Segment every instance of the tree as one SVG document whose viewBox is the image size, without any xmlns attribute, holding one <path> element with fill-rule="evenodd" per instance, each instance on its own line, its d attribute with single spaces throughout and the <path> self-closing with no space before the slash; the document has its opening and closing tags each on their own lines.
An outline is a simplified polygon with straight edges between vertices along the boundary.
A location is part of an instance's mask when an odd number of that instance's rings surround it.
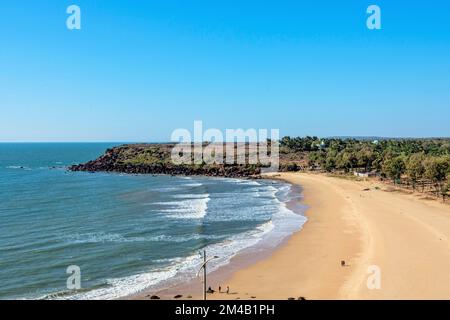
<svg viewBox="0 0 450 320">
<path fill-rule="evenodd" d="M 393 179 L 394 184 L 395 183 L 401 179 L 401 175 L 405 172 L 405 164 L 404 157 L 403 156 L 399 156 L 392 158 L 388 159 L 383 163 L 382 168 L 383 173 L 388 177 L 392 179 Z"/>
<path fill-rule="evenodd" d="M 357 162 L 357 166 L 360 168 L 365 168 L 366 171 L 370 170 L 372 166 L 373 161 L 375 160 L 375 155 L 373 151 L 369 146 L 365 145 L 356 153 Z"/>
<path fill-rule="evenodd" d="M 318 165 L 319 157 L 319 153 L 317 152 L 310 152 L 308 155 L 308 164 L 310 168 L 314 168 Z"/>
<path fill-rule="evenodd" d="M 330 172 L 336 169 L 336 160 L 335 156 L 331 154 L 327 154 L 324 166 L 324 169 L 329 172 Z"/>
<path fill-rule="evenodd" d="M 436 157 L 430 156 L 424 161 L 425 173 L 425 177 L 431 181 L 434 185 L 436 190 L 436 194 L 442 191 L 443 183 L 446 179 L 449 170 L 450 164 L 450 157 Z"/>
<path fill-rule="evenodd" d="M 441 193 L 443 200 L 444 203 L 446 198 L 448 195 L 449 190 L 450 192 L 450 182 L 449 182 L 442 188 Z"/>
<path fill-rule="evenodd" d="M 423 177 L 425 170 L 423 163 L 426 156 L 422 153 L 416 153 L 412 155 L 411 155 L 407 161 L 406 166 L 406 173 L 408 176 L 412 184 L 413 189 L 415 190 L 417 182 Z"/>
<path fill-rule="evenodd" d="M 337 168 L 342 169 L 347 172 L 351 169 L 353 168 L 355 161 L 356 158 L 351 150 L 344 150 L 343 152 L 339 153 L 339 154 L 336 160 L 336 164 Z"/>
</svg>

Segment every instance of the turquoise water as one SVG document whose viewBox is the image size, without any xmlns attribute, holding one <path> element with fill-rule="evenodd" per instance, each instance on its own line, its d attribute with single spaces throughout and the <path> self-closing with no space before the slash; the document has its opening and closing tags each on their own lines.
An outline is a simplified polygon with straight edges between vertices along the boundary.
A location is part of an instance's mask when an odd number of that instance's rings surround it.
<svg viewBox="0 0 450 320">
<path fill-rule="evenodd" d="M 226 263 L 237 252 L 266 240 L 274 243 L 301 226 L 306 218 L 287 209 L 284 202 L 290 200 L 290 186 L 279 182 L 199 177 L 182 177 L 73 172 L 65 170 L 68 165 L 94 159 L 114 144 L 94 143 L 90 144 L 56 143 L 52 144 L 0 144 L 0 299 L 44 298 L 109 299 L 125 296 L 153 286 L 157 287 L 170 282 L 193 277 L 201 260 L 199 250 L 207 249 L 209 255 L 217 255 L 221 258 L 212 261 L 210 271 Z M 67 266 L 78 265 L 81 271 L 81 290 L 67 290 Z"/>
</svg>

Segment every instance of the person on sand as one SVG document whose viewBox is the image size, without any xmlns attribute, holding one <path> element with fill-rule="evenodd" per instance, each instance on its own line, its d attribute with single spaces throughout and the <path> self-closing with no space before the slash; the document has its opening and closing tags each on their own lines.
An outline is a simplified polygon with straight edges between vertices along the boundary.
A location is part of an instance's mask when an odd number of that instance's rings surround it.
<svg viewBox="0 0 450 320">
<path fill-rule="evenodd" d="M 229 294 L 229 286 L 227 286 L 227 288 L 226 293 Z"/>
<path fill-rule="evenodd" d="M 221 293 L 221 286 L 219 286 L 218 289 L 219 293 Z"/>
</svg>

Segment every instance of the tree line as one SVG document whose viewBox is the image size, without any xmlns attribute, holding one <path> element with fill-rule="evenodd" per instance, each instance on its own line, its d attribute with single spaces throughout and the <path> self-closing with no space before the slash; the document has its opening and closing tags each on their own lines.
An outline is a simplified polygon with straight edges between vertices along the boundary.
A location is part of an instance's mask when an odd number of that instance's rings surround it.
<svg viewBox="0 0 450 320">
<path fill-rule="evenodd" d="M 409 186 L 416 190 L 423 191 L 427 188 L 431 188 L 436 195 L 441 195 L 445 198 L 450 188 L 450 138 L 424 139 L 378 139 L 328 138 L 308 137 L 283 137 L 280 142 L 280 149 L 281 155 L 298 154 L 303 154 L 307 156 L 307 169 L 312 170 L 319 170 L 329 172 L 366 172 L 378 176 L 382 179 L 391 179 L 394 184 L 400 184 Z M 299 166 L 291 165 L 287 169 L 296 170 Z"/>
</svg>

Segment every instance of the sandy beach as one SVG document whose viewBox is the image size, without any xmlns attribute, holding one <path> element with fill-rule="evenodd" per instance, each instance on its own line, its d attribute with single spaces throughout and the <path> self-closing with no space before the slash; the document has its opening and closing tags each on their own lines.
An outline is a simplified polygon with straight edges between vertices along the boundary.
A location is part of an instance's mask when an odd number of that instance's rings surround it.
<svg viewBox="0 0 450 320">
<path fill-rule="evenodd" d="M 422 195 L 393 190 L 387 186 L 375 181 L 355 181 L 327 176 L 301 173 L 282 173 L 271 176 L 304 187 L 304 202 L 310 207 L 306 212 L 308 220 L 303 229 L 296 233 L 268 257 L 241 269 L 214 277 L 207 283 L 216 289 L 219 284 L 224 288 L 230 286 L 230 294 L 222 293 L 209 294 L 207 299 L 282 299 L 303 297 L 307 299 L 450 299 L 450 206 L 434 200 L 424 199 Z M 200 287 L 197 281 L 188 287 L 179 287 L 159 294 L 168 297 L 176 291 L 185 296 Z M 379 288 L 368 289 L 367 281 L 373 285 L 377 271 L 380 275 Z M 200 299 L 201 295 L 193 294 L 192 299 Z M 138 299 L 147 297 L 141 294 Z M 345 266 L 340 265 L 345 260 Z"/>
</svg>

